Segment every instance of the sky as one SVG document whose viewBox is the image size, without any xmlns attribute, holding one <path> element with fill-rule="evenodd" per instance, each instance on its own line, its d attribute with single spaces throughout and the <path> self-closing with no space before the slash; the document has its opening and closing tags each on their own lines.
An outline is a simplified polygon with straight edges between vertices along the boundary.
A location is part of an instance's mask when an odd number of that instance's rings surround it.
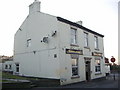
<svg viewBox="0 0 120 90">
<path fill-rule="evenodd" d="M 41 10 L 39 11 L 46 13 L 51 14 L 49 15 L 59 16 L 63 18 L 67 19 L 74 22 L 81 21 L 79 20 L 83 21 L 83 26 L 84 26 L 92 30 L 104 35 L 104 47 L 105 57 L 109 58 L 110 60 L 111 56 L 113 56 L 117 59 L 116 64 L 118 61 L 118 1 L 120 0 L 38 0 L 41 1 Z M 29 8 L 28 6 L 35 0 L 1 0 L 0 5 L 0 39 L 1 43 L 0 44 L 0 55 L 6 55 L 10 56 L 13 55 L 14 45 L 14 35 L 21 25 L 29 13 Z"/>
</svg>

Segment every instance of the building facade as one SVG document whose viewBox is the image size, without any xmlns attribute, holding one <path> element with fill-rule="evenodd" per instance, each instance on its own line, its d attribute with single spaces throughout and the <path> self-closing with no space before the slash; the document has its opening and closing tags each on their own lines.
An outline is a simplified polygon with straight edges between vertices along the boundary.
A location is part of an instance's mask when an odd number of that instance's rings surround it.
<svg viewBox="0 0 120 90">
<path fill-rule="evenodd" d="M 54 16 L 40 12 L 40 2 L 36 0 L 29 6 L 29 14 L 25 20 L 16 33 L 14 39 L 14 57 L 15 67 L 14 74 L 17 74 L 25 76 L 36 77 L 45 78 L 56 79 L 60 80 L 60 85 L 62 85 L 88 80 L 88 81 L 93 79 L 100 78 L 105 76 L 105 74 L 104 67 L 105 69 L 104 51 L 103 38 L 104 36 L 85 27 L 80 24 L 82 23 L 76 22 L 78 23 L 72 22 L 63 18 Z"/>
</svg>

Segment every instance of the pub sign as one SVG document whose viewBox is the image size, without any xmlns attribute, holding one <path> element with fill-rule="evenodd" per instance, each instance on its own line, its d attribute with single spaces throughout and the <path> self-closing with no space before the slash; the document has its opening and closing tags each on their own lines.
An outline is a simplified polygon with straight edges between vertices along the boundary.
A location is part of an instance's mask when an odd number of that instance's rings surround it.
<svg viewBox="0 0 120 90">
<path fill-rule="evenodd" d="M 66 49 L 66 54 L 74 54 L 83 55 L 83 50 L 70 49 Z"/>
</svg>

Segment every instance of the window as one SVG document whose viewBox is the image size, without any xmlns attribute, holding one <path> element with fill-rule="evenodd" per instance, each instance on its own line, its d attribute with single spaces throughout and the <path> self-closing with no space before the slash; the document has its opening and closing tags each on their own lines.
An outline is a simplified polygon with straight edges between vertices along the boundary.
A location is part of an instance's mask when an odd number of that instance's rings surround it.
<svg viewBox="0 0 120 90">
<path fill-rule="evenodd" d="M 96 36 L 94 36 L 95 48 L 96 49 L 98 49 L 98 37 Z"/>
<path fill-rule="evenodd" d="M 5 65 L 5 69 L 8 69 L 8 65 Z"/>
<path fill-rule="evenodd" d="M 99 58 L 95 58 L 95 72 L 101 72 L 100 59 Z"/>
<path fill-rule="evenodd" d="M 75 59 L 72 58 L 72 76 L 78 76 L 78 59 L 76 58 L 77 59 L 73 58 Z"/>
<path fill-rule="evenodd" d="M 19 64 L 17 62 L 16 67 L 16 72 L 19 72 Z"/>
<path fill-rule="evenodd" d="M 87 47 L 88 47 L 88 33 L 85 33 L 84 31 L 84 46 Z"/>
<path fill-rule="evenodd" d="M 77 30 L 73 28 L 71 28 L 71 44 L 77 44 Z"/>
<path fill-rule="evenodd" d="M 31 45 L 31 39 L 28 39 L 27 42 L 27 47 L 30 47 Z"/>
<path fill-rule="evenodd" d="M 9 63 L 9 69 L 13 68 L 12 67 L 11 63 L 10 65 Z"/>
</svg>

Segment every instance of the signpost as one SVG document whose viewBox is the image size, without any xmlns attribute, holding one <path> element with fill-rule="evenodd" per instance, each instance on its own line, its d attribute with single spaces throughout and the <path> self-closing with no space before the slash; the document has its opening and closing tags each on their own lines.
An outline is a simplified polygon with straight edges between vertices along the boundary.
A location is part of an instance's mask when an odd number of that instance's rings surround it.
<svg viewBox="0 0 120 90">
<path fill-rule="evenodd" d="M 116 61 L 114 57 L 112 55 L 111 61 L 113 64 L 113 66 L 115 61 Z M 115 71 L 113 77 L 114 79 L 115 81 Z"/>
</svg>

